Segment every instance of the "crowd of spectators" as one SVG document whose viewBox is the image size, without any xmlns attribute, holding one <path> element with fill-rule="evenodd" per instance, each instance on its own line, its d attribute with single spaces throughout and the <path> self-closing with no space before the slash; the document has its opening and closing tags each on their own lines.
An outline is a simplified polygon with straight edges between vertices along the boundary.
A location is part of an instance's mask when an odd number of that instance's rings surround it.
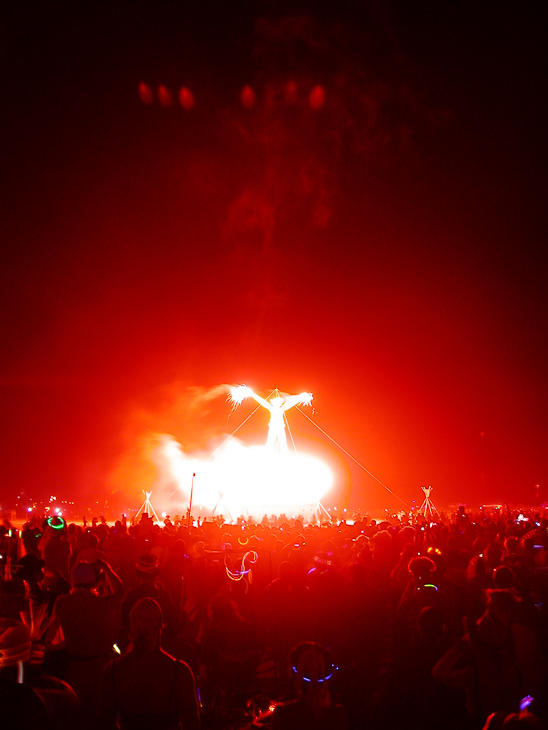
<svg viewBox="0 0 548 730">
<path fill-rule="evenodd" d="M 377 521 L 363 517 L 348 523 L 303 524 L 300 519 L 228 524 L 219 518 L 199 523 L 167 518 L 161 527 L 145 514 L 135 525 L 96 519 L 90 524 L 68 524 L 60 517 L 31 517 L 23 527 L 17 552 L 10 556 L 10 524 L 0 527 L 4 560 L 0 582 L 0 726 L 14 728 L 156 728 L 241 727 L 252 722 L 277 728 L 412 728 L 448 730 L 505 727 L 547 727 L 548 585 L 548 521 L 544 512 L 518 515 L 504 509 L 491 516 L 461 512 L 436 516 L 430 523 L 422 516 Z"/>
</svg>

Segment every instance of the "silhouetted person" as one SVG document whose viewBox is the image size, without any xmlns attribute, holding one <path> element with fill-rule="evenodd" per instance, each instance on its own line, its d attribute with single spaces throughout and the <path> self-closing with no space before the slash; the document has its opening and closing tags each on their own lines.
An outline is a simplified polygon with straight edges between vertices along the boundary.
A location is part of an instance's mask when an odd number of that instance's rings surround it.
<svg viewBox="0 0 548 730">
<path fill-rule="evenodd" d="M 164 648 L 170 649 L 177 631 L 177 615 L 173 601 L 169 593 L 156 583 L 159 573 L 158 560 L 154 555 L 144 554 L 138 560 L 135 567 L 139 583 L 136 587 L 128 592 L 122 604 L 122 622 L 125 632 L 129 631 L 129 621 L 131 610 L 138 600 L 146 597 L 154 599 L 161 606 L 165 629 L 162 641 Z M 125 636 L 122 640 L 123 648 L 127 645 Z"/>
<path fill-rule="evenodd" d="M 136 603 L 130 614 L 130 650 L 123 656 L 110 662 L 105 669 L 102 682 L 100 703 L 102 720 L 103 729 L 138 730 L 197 730 L 200 724 L 194 677 L 188 665 L 174 658 L 161 649 L 160 640 L 163 627 L 163 616 L 159 604 L 151 598 L 143 598 Z"/>
<path fill-rule="evenodd" d="M 120 629 L 121 617 L 121 606 L 124 594 L 122 583 L 106 561 L 99 560 L 93 565 L 82 561 L 77 563 L 72 570 L 73 587 L 69 595 L 58 597 L 53 611 L 61 631 L 50 642 L 60 641 L 60 647 L 64 649 L 68 655 L 68 665 L 64 679 L 73 687 L 82 705 L 83 721 L 91 723 L 91 714 L 95 709 L 103 669 L 113 655 L 113 644 L 117 641 Z"/>
<path fill-rule="evenodd" d="M 346 730 L 348 723 L 347 710 L 341 705 L 333 704 L 329 682 L 336 671 L 330 652 L 318 644 L 311 642 L 302 642 L 291 652 L 290 660 L 297 700 L 276 706 L 273 715 L 272 730 L 304 730 L 310 728 L 317 730 Z"/>
</svg>

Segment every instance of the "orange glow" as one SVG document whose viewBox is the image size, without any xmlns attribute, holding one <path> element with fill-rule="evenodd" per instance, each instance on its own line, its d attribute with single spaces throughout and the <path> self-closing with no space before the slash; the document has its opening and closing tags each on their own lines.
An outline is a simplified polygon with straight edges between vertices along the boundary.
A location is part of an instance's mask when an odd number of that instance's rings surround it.
<svg viewBox="0 0 548 730">
<path fill-rule="evenodd" d="M 168 476 L 178 485 L 181 497 L 189 499 L 192 474 L 196 473 L 194 484 L 193 504 L 212 511 L 219 504 L 219 512 L 225 510 L 234 518 L 240 515 L 252 516 L 259 521 L 264 514 L 279 514 L 290 511 L 302 513 L 308 509 L 312 510 L 332 486 L 333 476 L 328 466 L 318 458 L 309 454 L 293 453 L 278 454 L 265 446 L 246 446 L 234 438 L 229 441 L 210 458 L 185 454 L 176 440 L 166 436 L 157 456 L 157 464 L 161 479 L 165 481 Z"/>
<path fill-rule="evenodd" d="M 265 443 L 271 414 L 251 400 L 232 412 L 225 392 L 212 396 L 219 383 L 286 384 L 289 392 L 314 391 L 314 403 L 287 413 L 286 442 L 325 460 L 337 477 L 324 503 L 370 511 L 422 505 L 421 485 L 434 485 L 434 505 L 544 504 L 548 499 L 548 337 L 548 292 L 545 273 L 544 126 L 538 107 L 543 24 L 532 20 L 524 3 L 512 3 L 512 12 L 495 12 L 489 3 L 474 3 L 474 13 L 453 13 L 447 4 L 386 12 L 375 4 L 307 4 L 297 11 L 287 3 L 236 3 L 219 12 L 174 2 L 141 4 L 134 12 L 97 13 L 93 3 L 80 3 L 77 15 L 17 11 L 18 42 L 4 44 L 11 76 L 5 88 L 5 212 L 1 228 L 9 247 L 3 260 L 1 396 L 2 508 L 42 510 L 52 492 L 68 518 L 67 496 L 97 513 L 108 500 L 109 516 L 142 505 L 142 489 L 153 490 L 153 505 L 175 515 L 186 504 L 163 459 L 157 468 L 158 434 L 170 434 L 188 455 L 206 456 L 231 432 L 250 445 Z M 50 41 L 33 42 L 39 22 Z"/>
</svg>

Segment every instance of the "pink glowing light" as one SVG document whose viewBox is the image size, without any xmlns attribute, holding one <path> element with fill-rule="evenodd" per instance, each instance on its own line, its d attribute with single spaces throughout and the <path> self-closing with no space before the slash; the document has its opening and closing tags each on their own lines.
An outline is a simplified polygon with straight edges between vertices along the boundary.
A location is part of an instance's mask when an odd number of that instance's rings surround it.
<svg viewBox="0 0 548 730">
<path fill-rule="evenodd" d="M 195 103 L 194 96 L 192 92 L 186 87 L 182 87 L 179 92 L 179 101 L 181 105 L 185 110 L 190 111 L 194 107 Z"/>
<path fill-rule="evenodd" d="M 173 100 L 173 95 L 170 89 L 163 85 L 160 85 L 157 92 L 159 101 L 162 106 L 166 107 L 171 107 Z"/>
<path fill-rule="evenodd" d="M 322 108 L 325 102 L 325 92 L 322 86 L 316 85 L 311 91 L 309 97 L 309 103 L 311 108 L 316 111 Z"/>
<path fill-rule="evenodd" d="M 139 97 L 143 103 L 149 105 L 153 103 L 154 99 L 153 91 L 148 84 L 141 82 L 138 88 Z"/>
<path fill-rule="evenodd" d="M 242 90 L 240 94 L 240 100 L 243 106 L 248 109 L 252 109 L 254 107 L 256 100 L 255 92 L 253 90 L 248 84 Z"/>
</svg>

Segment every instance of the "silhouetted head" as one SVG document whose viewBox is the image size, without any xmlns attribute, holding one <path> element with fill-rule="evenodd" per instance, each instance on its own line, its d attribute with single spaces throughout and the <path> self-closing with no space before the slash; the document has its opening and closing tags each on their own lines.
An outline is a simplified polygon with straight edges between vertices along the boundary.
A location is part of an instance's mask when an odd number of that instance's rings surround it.
<svg viewBox="0 0 548 730">
<path fill-rule="evenodd" d="M 500 589 L 509 589 L 513 588 L 515 580 L 514 574 L 510 567 L 505 565 L 496 567 L 493 573 L 493 579 L 495 588 Z"/>
<path fill-rule="evenodd" d="M 154 555 L 144 554 L 138 560 L 136 564 L 136 572 L 139 578 L 146 581 L 151 581 L 153 582 L 159 573 L 158 560 Z"/>
<path fill-rule="evenodd" d="M 136 649 L 150 651 L 159 645 L 161 633 L 163 629 L 163 616 L 161 607 L 154 599 L 146 597 L 141 599 L 136 602 L 130 613 L 130 637 Z"/>
<path fill-rule="evenodd" d="M 92 588 L 95 584 L 97 580 L 97 576 L 93 565 L 87 561 L 78 561 L 73 568 L 71 574 L 72 583 L 75 588 Z"/>
<path fill-rule="evenodd" d="M 330 651 L 321 645 L 314 642 L 300 642 L 292 651 L 290 655 L 291 668 L 299 687 L 303 692 L 328 682 L 334 675 L 337 670 L 334 663 Z"/>
<path fill-rule="evenodd" d="M 425 640 L 436 641 L 442 637 L 444 629 L 444 618 L 443 611 L 437 607 L 428 606 L 423 608 L 420 613 L 418 619 L 418 623 L 421 634 Z"/>
<path fill-rule="evenodd" d="M 416 584 L 420 584 L 430 582 L 433 574 L 436 568 L 434 561 L 427 557 L 423 556 L 419 556 L 410 560 L 408 568 Z"/>
</svg>

